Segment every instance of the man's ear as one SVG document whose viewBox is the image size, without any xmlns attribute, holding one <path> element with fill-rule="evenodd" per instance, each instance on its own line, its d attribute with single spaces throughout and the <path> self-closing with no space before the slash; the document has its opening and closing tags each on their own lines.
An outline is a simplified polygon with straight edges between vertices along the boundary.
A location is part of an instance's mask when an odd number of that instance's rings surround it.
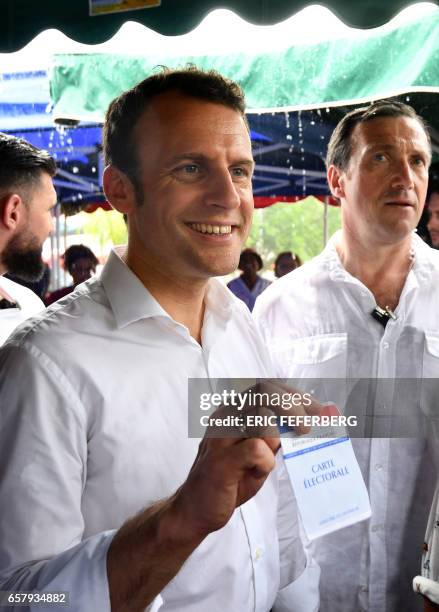
<svg viewBox="0 0 439 612">
<path fill-rule="evenodd" d="M 25 205 L 20 195 L 16 193 L 5 195 L 0 201 L 0 221 L 4 228 L 13 231 L 17 228 L 24 213 L 24 209 Z"/>
<path fill-rule="evenodd" d="M 125 174 L 113 165 L 109 165 L 104 169 L 103 178 L 103 188 L 107 199 L 113 208 L 124 214 L 130 213 L 136 205 L 136 196 L 133 184 L 126 174 Z"/>
<path fill-rule="evenodd" d="M 345 197 L 344 184 L 344 173 L 340 169 L 333 165 L 330 165 L 327 172 L 327 181 L 333 196 L 340 199 Z"/>
</svg>

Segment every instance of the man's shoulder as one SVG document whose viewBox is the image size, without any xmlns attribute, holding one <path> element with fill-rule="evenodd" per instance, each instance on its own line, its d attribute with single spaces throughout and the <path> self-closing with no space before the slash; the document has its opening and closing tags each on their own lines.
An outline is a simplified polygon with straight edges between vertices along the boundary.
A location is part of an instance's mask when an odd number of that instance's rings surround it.
<svg viewBox="0 0 439 612">
<path fill-rule="evenodd" d="M 31 316 L 38 313 L 44 309 L 44 305 L 40 298 L 30 289 L 2 276 L 0 279 L 0 286 L 19 304 L 21 309 L 29 316 Z"/>
<path fill-rule="evenodd" d="M 93 279 L 83 285 L 76 291 L 50 306 L 41 313 L 26 320 L 9 338 L 5 346 L 12 345 L 16 346 L 34 345 L 44 352 L 56 356 L 58 360 L 63 359 L 66 352 L 66 339 L 68 339 L 68 344 L 72 342 L 83 342 L 83 334 L 95 332 L 97 328 L 108 325 L 108 317 L 111 313 L 106 297 L 102 289 L 99 279 Z"/>
<path fill-rule="evenodd" d="M 291 272 L 275 281 L 269 286 L 265 290 L 257 299 L 255 309 L 257 315 L 259 315 L 264 311 L 273 309 L 286 300 L 293 300 L 296 304 L 300 303 L 310 288 L 314 285 L 316 280 L 321 273 L 321 257 L 317 256 Z"/>
</svg>

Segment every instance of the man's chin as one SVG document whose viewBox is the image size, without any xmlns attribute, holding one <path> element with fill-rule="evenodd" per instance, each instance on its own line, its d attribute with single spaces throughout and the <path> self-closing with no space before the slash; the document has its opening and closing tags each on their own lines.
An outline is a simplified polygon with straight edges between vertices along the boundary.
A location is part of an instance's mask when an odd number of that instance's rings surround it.
<svg viewBox="0 0 439 612">
<path fill-rule="evenodd" d="M 9 274 L 27 282 L 36 282 L 40 280 L 44 273 L 44 263 L 41 257 L 41 252 L 27 252 L 20 254 L 16 253 L 7 260 L 4 260 L 3 262 Z"/>
</svg>

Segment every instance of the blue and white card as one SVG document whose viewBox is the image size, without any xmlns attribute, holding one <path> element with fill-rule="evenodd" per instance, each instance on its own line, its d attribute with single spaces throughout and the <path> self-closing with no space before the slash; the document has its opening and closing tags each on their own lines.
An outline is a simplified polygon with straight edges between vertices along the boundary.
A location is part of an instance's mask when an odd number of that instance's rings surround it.
<svg viewBox="0 0 439 612">
<path fill-rule="evenodd" d="M 281 438 L 282 449 L 286 467 L 293 487 L 304 529 L 308 538 L 312 540 L 342 528 L 369 518 L 371 514 L 369 496 L 350 440 L 344 428 L 333 429 L 334 437 L 318 437 L 320 428 L 314 428 L 307 436 L 297 436 L 293 433 Z M 329 411 L 340 413 L 333 404 Z M 328 435 L 327 427 L 324 435 Z"/>
</svg>

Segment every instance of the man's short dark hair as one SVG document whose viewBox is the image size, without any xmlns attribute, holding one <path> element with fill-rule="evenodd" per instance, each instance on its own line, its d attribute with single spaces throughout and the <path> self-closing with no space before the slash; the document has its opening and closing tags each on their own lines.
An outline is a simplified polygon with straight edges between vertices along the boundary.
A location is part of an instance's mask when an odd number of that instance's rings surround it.
<svg viewBox="0 0 439 612">
<path fill-rule="evenodd" d="M 123 93 L 111 102 L 106 113 L 103 131 L 103 144 L 105 163 L 114 165 L 131 179 L 136 189 L 137 194 L 141 193 L 139 185 L 137 151 L 133 136 L 135 126 L 148 105 L 155 97 L 168 92 L 177 92 L 187 96 L 223 105 L 239 112 L 245 120 L 245 102 L 243 92 L 239 85 L 213 70 L 207 71 L 200 70 L 194 66 L 189 66 L 185 68 L 173 70 L 164 67 L 160 72 L 151 75 L 129 90 Z"/>
<path fill-rule="evenodd" d="M 244 264 L 244 260 L 249 257 L 254 259 L 257 263 L 258 269 L 258 271 L 262 269 L 263 267 L 263 262 L 261 256 L 252 248 L 246 248 L 241 252 L 239 261 L 238 265 L 238 269 L 243 269 Z"/>
<path fill-rule="evenodd" d="M 427 127 L 423 119 L 415 111 L 411 106 L 405 104 L 395 100 L 379 100 L 366 107 L 358 108 L 346 114 L 333 131 L 328 146 L 326 161 L 327 167 L 333 165 L 341 170 L 347 170 L 352 152 L 352 134 L 356 125 L 374 120 L 383 117 L 408 117 L 417 120 L 425 133 L 431 149 L 431 142 Z"/>
<path fill-rule="evenodd" d="M 39 149 L 35 147 L 24 139 L 18 138 L 8 134 L 0 133 L 0 194 L 13 188 L 29 186 L 37 181 L 43 172 L 49 174 L 52 178 L 56 172 L 56 164 L 54 160 L 47 151 Z"/>
</svg>

